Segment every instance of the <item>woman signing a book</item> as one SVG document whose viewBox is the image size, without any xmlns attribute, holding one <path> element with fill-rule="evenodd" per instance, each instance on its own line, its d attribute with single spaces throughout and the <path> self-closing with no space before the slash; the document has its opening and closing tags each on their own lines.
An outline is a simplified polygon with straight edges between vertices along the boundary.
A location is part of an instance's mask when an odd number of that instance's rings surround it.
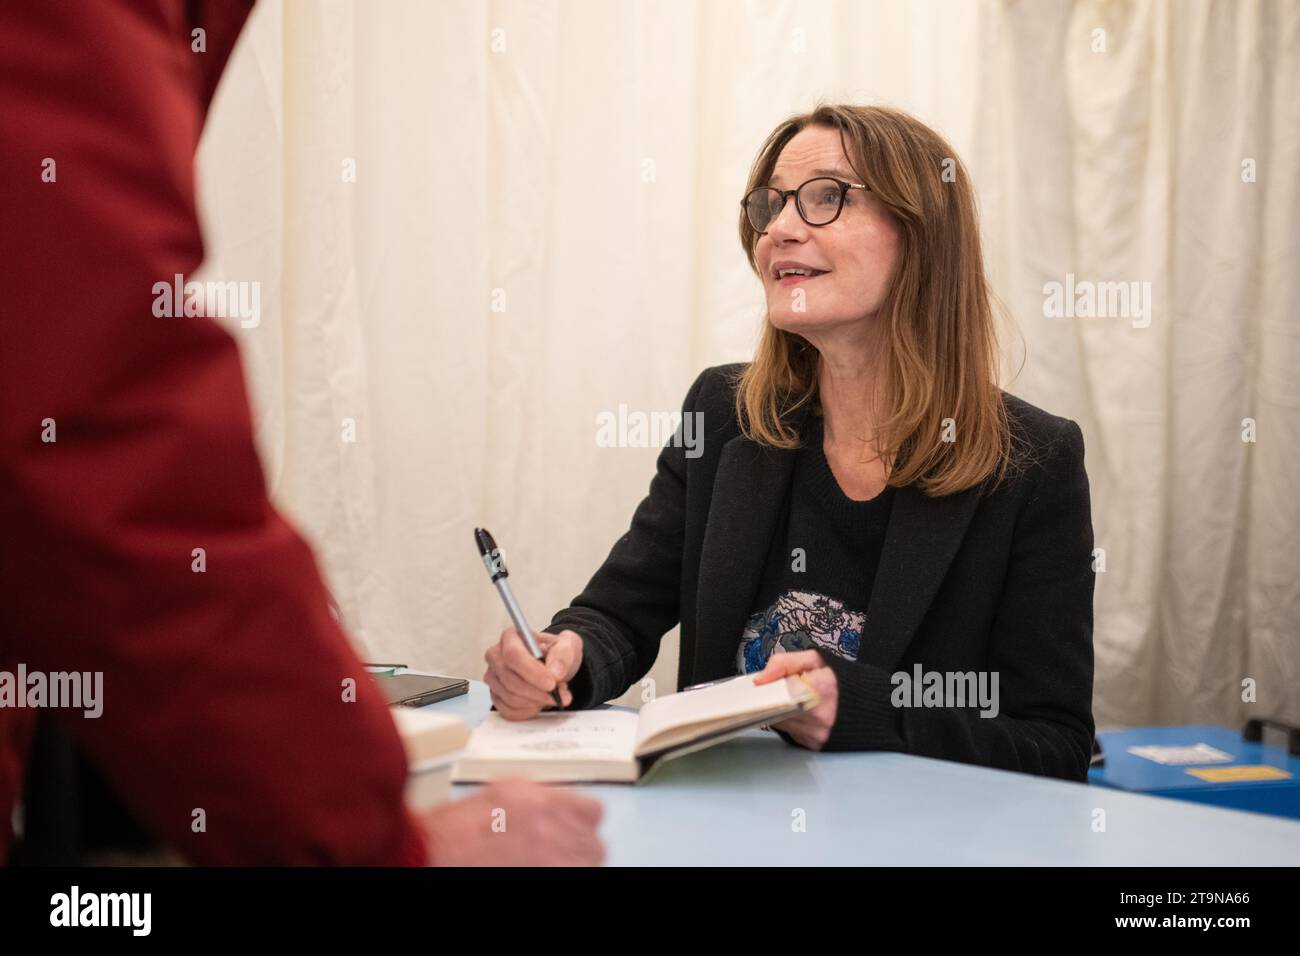
<svg viewBox="0 0 1300 956">
<path fill-rule="evenodd" d="M 546 663 L 534 659 L 512 628 L 486 654 L 492 702 L 506 719 L 526 719 L 551 705 L 556 686 L 566 708 L 589 708 L 622 694 L 652 668 L 664 633 L 681 623 L 678 688 L 752 672 L 760 683 L 799 673 L 820 695 L 817 705 L 775 725 L 786 741 L 815 750 L 889 750 L 1084 781 L 1091 756 L 1093 535 L 1080 427 L 1000 390 L 993 309 L 983 266 L 974 196 L 965 169 L 942 137 L 908 114 L 884 108 L 824 105 L 780 124 L 760 148 L 743 195 L 739 224 L 741 244 L 766 293 L 767 319 L 752 363 L 705 369 L 686 394 L 683 411 L 698 426 L 691 449 L 676 441 L 663 448 L 648 494 L 584 591 L 539 635 Z"/>
</svg>

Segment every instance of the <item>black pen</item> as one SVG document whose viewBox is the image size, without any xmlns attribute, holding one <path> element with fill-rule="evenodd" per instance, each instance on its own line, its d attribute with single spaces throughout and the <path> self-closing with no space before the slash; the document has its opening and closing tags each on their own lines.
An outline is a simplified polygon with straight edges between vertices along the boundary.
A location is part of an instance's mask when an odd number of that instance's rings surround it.
<svg viewBox="0 0 1300 956">
<path fill-rule="evenodd" d="M 544 654 L 537 642 L 511 589 L 507 580 L 508 572 L 496 543 L 488 531 L 482 528 L 475 528 L 474 535 L 478 550 L 492 582 L 496 587 L 516 630 L 520 635 L 529 651 L 538 661 L 544 662 Z M 558 683 L 552 690 L 551 695 L 557 707 L 563 709 Z"/>
</svg>

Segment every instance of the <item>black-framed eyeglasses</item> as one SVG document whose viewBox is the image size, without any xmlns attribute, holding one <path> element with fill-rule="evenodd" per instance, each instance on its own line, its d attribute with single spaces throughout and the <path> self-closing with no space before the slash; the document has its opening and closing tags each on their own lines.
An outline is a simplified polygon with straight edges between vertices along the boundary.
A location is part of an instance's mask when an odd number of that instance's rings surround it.
<svg viewBox="0 0 1300 956">
<path fill-rule="evenodd" d="M 816 177 L 805 182 L 795 189 L 783 190 L 768 186 L 757 187 L 749 192 L 741 202 L 751 227 L 760 235 L 765 234 L 772 223 L 780 214 L 790 196 L 794 196 L 796 208 L 801 218 L 810 226 L 826 225 L 836 220 L 841 213 L 848 190 L 869 188 L 863 184 L 846 182 L 832 177 Z"/>
</svg>

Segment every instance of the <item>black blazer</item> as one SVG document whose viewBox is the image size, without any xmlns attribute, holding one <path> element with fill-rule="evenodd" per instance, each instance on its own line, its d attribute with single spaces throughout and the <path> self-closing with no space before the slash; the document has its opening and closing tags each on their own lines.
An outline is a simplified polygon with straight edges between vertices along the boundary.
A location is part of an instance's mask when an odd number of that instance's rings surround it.
<svg viewBox="0 0 1300 956">
<path fill-rule="evenodd" d="M 984 486 L 942 497 L 928 497 L 913 486 L 898 488 L 868 609 L 857 662 L 825 654 L 839 681 L 838 711 L 825 750 L 890 750 L 1083 781 L 1089 765 L 1094 727 L 1092 712 L 1093 533 L 1080 427 L 1004 392 L 1013 438 L 1027 461 L 991 492 Z M 741 365 L 706 369 L 687 393 L 683 413 L 702 412 L 703 453 L 689 459 L 684 447 L 664 447 L 648 494 L 635 511 L 630 527 L 572 605 L 556 614 L 546 631 L 574 630 L 583 637 L 585 659 L 571 686 L 575 708 L 590 707 L 620 695 L 648 672 L 658 653 L 662 635 L 681 622 L 678 688 L 736 674 L 736 651 L 753 606 L 793 471 L 795 453 L 758 445 L 741 435 L 734 407 L 734 382 Z M 924 671 L 999 672 L 999 714 L 981 718 L 977 707 L 894 707 L 891 674 L 919 663 Z"/>
</svg>

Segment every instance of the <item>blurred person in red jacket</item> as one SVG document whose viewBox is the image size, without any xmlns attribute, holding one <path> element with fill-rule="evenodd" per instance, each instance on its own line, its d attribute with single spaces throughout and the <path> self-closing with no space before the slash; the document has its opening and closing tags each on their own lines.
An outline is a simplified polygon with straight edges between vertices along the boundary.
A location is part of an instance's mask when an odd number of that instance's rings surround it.
<svg viewBox="0 0 1300 956">
<path fill-rule="evenodd" d="M 143 824 L 187 861 L 199 864 L 599 863 L 599 804 L 585 797 L 521 782 L 497 785 L 418 817 L 402 804 L 407 763 L 386 707 L 334 620 L 311 551 L 267 499 L 235 342 L 207 317 L 155 317 L 153 286 L 193 272 L 204 258 L 194 199 L 193 157 L 209 101 L 250 7 L 240 0 L 7 0 L 0 8 L 0 600 L 0 672 L 103 673 L 99 717 L 72 710 L 48 711 Z M 0 861 L 12 846 L 10 821 L 21 790 L 34 713 L 0 705 Z M 506 833 L 492 832 L 495 809 L 508 810 Z M 205 571 L 192 569 L 201 547 Z"/>
</svg>

